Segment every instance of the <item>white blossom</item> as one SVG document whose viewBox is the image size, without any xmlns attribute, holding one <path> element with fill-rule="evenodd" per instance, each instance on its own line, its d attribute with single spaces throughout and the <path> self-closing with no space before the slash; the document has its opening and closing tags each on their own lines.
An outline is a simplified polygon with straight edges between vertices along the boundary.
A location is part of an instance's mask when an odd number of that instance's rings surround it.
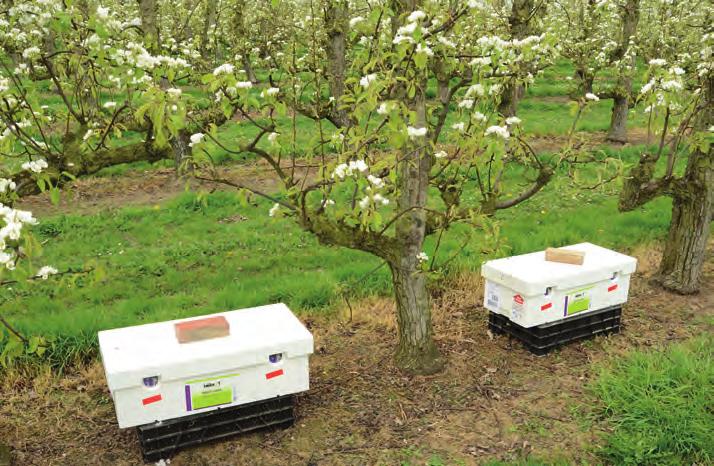
<svg viewBox="0 0 714 466">
<path fill-rule="evenodd" d="M 428 255 L 424 252 L 422 251 L 416 255 L 417 260 L 421 263 L 427 262 L 429 259 Z"/>
<path fill-rule="evenodd" d="M 519 125 L 522 121 L 521 119 L 515 116 L 511 116 L 513 117 L 508 117 L 505 121 L 507 125 Z"/>
<path fill-rule="evenodd" d="M 477 111 L 473 113 L 473 118 L 478 121 L 485 122 L 487 121 L 488 117 L 482 113 L 478 111 Z"/>
<path fill-rule="evenodd" d="M 237 89 L 248 89 L 252 88 L 253 85 L 252 82 L 248 81 L 240 81 L 242 82 L 237 82 L 234 87 Z"/>
<path fill-rule="evenodd" d="M 386 115 L 390 112 L 392 105 L 386 102 L 382 103 L 381 103 L 377 110 L 377 113 L 381 115 Z"/>
<path fill-rule="evenodd" d="M 109 8 L 98 6 L 96 11 L 98 19 L 107 19 L 109 15 L 110 11 Z"/>
<path fill-rule="evenodd" d="M 198 144 L 199 144 L 204 140 L 205 136 L 205 134 L 199 132 L 194 134 L 190 136 L 190 140 L 189 147 L 193 147 Z"/>
<path fill-rule="evenodd" d="M 117 105 L 117 103 L 112 101 L 108 101 L 103 104 L 103 108 L 108 109 L 112 109 L 116 107 Z"/>
<path fill-rule="evenodd" d="M 217 76 L 221 74 L 231 74 L 233 73 L 235 69 L 234 65 L 233 65 L 229 63 L 224 63 L 226 64 L 221 65 L 214 70 L 213 73 L 214 76 Z"/>
<path fill-rule="evenodd" d="M 420 10 L 414 10 L 407 18 L 408 23 L 413 23 L 422 19 L 426 18 L 426 13 Z"/>
<path fill-rule="evenodd" d="M 15 190 L 16 188 L 16 183 L 10 179 L 0 178 L 0 193 L 5 193 L 9 190 Z"/>
<path fill-rule="evenodd" d="M 459 108 L 465 108 L 470 109 L 472 108 L 474 104 L 474 100 L 472 99 L 463 99 L 458 105 Z"/>
<path fill-rule="evenodd" d="M 417 127 L 408 126 L 407 129 L 407 133 L 410 139 L 415 139 L 417 138 L 426 136 L 427 132 L 427 128 L 425 127 L 415 128 Z"/>
<path fill-rule="evenodd" d="M 431 58 L 434 54 L 432 50 L 428 46 L 424 45 L 423 47 L 421 43 L 417 44 L 416 50 L 415 50 L 417 54 L 423 54 Z"/>
<path fill-rule="evenodd" d="M 377 78 L 377 74 L 376 73 L 372 73 L 362 77 L 360 80 L 360 84 L 364 89 L 368 88 L 371 83 Z"/>
<path fill-rule="evenodd" d="M 179 88 L 170 88 L 165 91 L 169 94 L 170 98 L 176 99 L 180 98 L 182 94 L 182 90 Z"/>
<path fill-rule="evenodd" d="M 349 23 L 349 27 L 352 28 L 362 21 L 364 21 L 364 19 L 362 16 L 358 16 L 351 19 L 350 19 Z"/>
<path fill-rule="evenodd" d="M 507 128 L 506 127 L 498 126 L 489 126 L 491 127 L 487 128 L 484 134 L 487 136 L 493 134 L 497 135 L 505 140 L 509 138 L 510 134 Z"/>
<path fill-rule="evenodd" d="M 443 151 L 439 151 L 434 154 L 435 158 L 439 159 L 444 158 L 445 158 L 448 156 L 447 152 Z"/>
<path fill-rule="evenodd" d="M 464 132 L 465 130 L 465 123 L 463 122 L 459 122 L 452 125 L 452 129 L 456 130 L 460 132 Z"/>
<path fill-rule="evenodd" d="M 380 178 L 370 174 L 367 178 L 370 183 L 377 188 L 380 188 L 384 186 L 384 182 L 383 182 L 382 178 Z"/>
<path fill-rule="evenodd" d="M 269 216 L 272 217 L 273 217 L 278 213 L 280 206 L 278 203 L 275 203 L 271 208 L 269 211 Z"/>
<path fill-rule="evenodd" d="M 585 96 L 586 100 L 594 101 L 596 102 L 600 100 L 600 98 L 596 95 L 592 93 L 586 93 Z"/>
<path fill-rule="evenodd" d="M 278 90 L 280 89 L 275 87 L 271 87 L 264 91 L 265 96 L 266 95 L 269 96 L 273 96 L 278 94 L 280 90 Z"/>
<path fill-rule="evenodd" d="M 58 273 L 58 269 L 55 268 L 51 266 L 42 266 L 38 271 L 35 276 L 36 277 L 44 279 L 42 280 L 47 280 L 50 275 L 54 275 Z"/>
<path fill-rule="evenodd" d="M 649 61 L 649 65 L 654 66 L 663 66 L 667 63 L 665 59 L 652 59 Z"/>
<path fill-rule="evenodd" d="M 48 168 L 47 162 L 43 159 L 39 159 L 34 161 L 24 162 L 21 166 L 22 169 L 36 173 L 40 173 L 43 169 Z"/>
<path fill-rule="evenodd" d="M 268 136 L 267 138 L 271 144 L 275 144 L 277 139 L 279 135 L 277 132 L 271 132 Z"/>
</svg>

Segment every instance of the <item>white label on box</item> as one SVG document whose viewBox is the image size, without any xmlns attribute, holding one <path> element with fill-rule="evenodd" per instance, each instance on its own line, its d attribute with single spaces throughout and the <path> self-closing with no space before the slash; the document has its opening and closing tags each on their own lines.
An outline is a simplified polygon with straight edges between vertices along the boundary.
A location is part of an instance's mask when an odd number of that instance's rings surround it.
<svg viewBox="0 0 714 466">
<path fill-rule="evenodd" d="M 499 285 L 489 281 L 486 281 L 485 289 L 486 299 L 486 303 L 485 307 L 490 310 L 494 312 L 498 312 L 500 308 L 500 301 L 499 297 L 501 289 Z"/>
<path fill-rule="evenodd" d="M 524 298 L 519 294 L 513 296 L 512 314 L 511 317 L 513 319 L 519 319 L 523 316 L 524 304 Z"/>
</svg>

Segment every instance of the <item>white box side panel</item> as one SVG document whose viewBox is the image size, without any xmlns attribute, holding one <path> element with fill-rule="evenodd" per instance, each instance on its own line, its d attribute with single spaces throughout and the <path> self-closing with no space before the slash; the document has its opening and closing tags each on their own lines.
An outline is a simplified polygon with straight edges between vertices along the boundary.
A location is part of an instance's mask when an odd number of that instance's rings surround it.
<svg viewBox="0 0 714 466">
<path fill-rule="evenodd" d="M 167 381 L 161 380 L 156 387 L 136 386 L 112 391 L 119 428 L 127 428 L 204 412 L 305 391 L 309 389 L 309 376 L 308 355 L 281 360 L 274 364 L 270 363 L 249 367 L 240 367 L 228 368 L 218 373 L 207 373 L 199 367 L 193 367 L 196 377 Z M 219 403 L 214 406 L 202 406 L 210 403 Z"/>
<path fill-rule="evenodd" d="M 521 290 L 512 288 L 486 280 L 484 299 L 484 306 L 491 311 L 505 316 L 515 323 L 527 328 L 581 315 L 587 312 L 625 303 L 628 297 L 630 279 L 630 275 L 620 275 L 614 280 L 604 280 L 593 283 L 584 283 L 579 286 L 567 289 L 553 287 L 548 295 L 542 294 L 528 295 Z"/>
</svg>

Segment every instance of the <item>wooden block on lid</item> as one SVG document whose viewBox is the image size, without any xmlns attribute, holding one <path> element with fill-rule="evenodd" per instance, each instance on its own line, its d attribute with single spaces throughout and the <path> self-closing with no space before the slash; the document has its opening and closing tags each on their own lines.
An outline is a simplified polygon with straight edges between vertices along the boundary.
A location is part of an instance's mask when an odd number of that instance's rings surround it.
<svg viewBox="0 0 714 466">
<path fill-rule="evenodd" d="M 200 319 L 192 320 L 174 324 L 176 337 L 181 344 L 228 336 L 230 333 L 230 327 L 228 322 L 224 316 L 216 316 Z"/>
<path fill-rule="evenodd" d="M 565 263 L 575 265 L 582 265 L 584 262 L 585 252 L 559 248 L 547 248 L 545 252 L 545 257 L 546 261 Z"/>
</svg>

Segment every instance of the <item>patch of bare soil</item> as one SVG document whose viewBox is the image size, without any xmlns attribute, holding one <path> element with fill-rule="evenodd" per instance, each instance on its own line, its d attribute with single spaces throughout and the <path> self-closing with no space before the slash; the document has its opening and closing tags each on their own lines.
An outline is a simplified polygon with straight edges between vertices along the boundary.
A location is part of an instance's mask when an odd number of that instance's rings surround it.
<svg viewBox="0 0 714 466">
<path fill-rule="evenodd" d="M 173 169 L 164 168 L 144 171 L 133 170 L 116 177 L 89 177 L 77 180 L 63 190 L 60 204 L 54 205 L 47 194 L 25 197 L 17 207 L 32 211 L 37 217 L 64 213 L 89 214 L 119 208 L 130 205 L 144 205 L 159 204 L 173 198 L 189 189 L 196 190 L 221 190 L 236 189 L 229 186 L 187 178 L 177 178 Z M 272 168 L 263 160 L 221 166 L 218 170 L 218 176 L 263 192 L 272 193 L 279 190 L 280 182 Z M 531 145 L 537 153 L 558 151 L 563 147 L 566 139 L 562 136 L 543 136 L 531 138 Z M 616 147 L 623 146 L 605 140 L 606 133 L 577 133 L 583 147 L 593 149 L 607 146 Z M 645 144 L 647 137 L 646 130 L 637 128 L 629 131 L 630 145 Z M 296 179 L 302 179 L 306 173 L 312 173 L 315 167 L 301 166 L 296 169 Z"/>
<path fill-rule="evenodd" d="M 530 454 L 547 459 L 565 457 L 575 462 L 597 462 L 593 452 L 600 430 L 583 423 L 578 411 L 588 411 L 587 383 L 595 376 L 595 364 L 637 349 L 649 349 L 711 331 L 714 312 L 714 250 L 710 250 L 701 294 L 687 297 L 666 293 L 648 282 L 660 255 L 654 247 L 633 251 L 640 259 L 640 271 L 633 277 L 629 303 L 623 312 L 623 333 L 571 345 L 544 357 L 535 357 L 507 337 L 488 334 L 485 311 L 481 306 L 480 280 L 474 276 L 461 276 L 434 298 L 434 316 L 439 347 L 449 362 L 445 372 L 431 377 L 405 377 L 394 366 L 391 359 L 396 337 L 393 305 L 389 299 L 368 299 L 356 306 L 353 318 L 304 317 L 315 336 L 315 353 L 311 360 L 311 391 L 299 398 L 298 422 L 287 430 L 256 434 L 180 452 L 170 465 L 350 465 L 411 463 L 424 465 L 434 454 L 447 463 L 479 464 L 492 458 L 511 459 Z M 106 388 L 101 366 L 98 362 L 60 378 L 47 372 L 29 381 L 9 374 L 0 385 L 0 444 L 10 445 L 16 465 L 134 465 L 142 463 L 138 443 L 133 430 L 122 431 L 116 426 L 111 398 Z"/>
</svg>

